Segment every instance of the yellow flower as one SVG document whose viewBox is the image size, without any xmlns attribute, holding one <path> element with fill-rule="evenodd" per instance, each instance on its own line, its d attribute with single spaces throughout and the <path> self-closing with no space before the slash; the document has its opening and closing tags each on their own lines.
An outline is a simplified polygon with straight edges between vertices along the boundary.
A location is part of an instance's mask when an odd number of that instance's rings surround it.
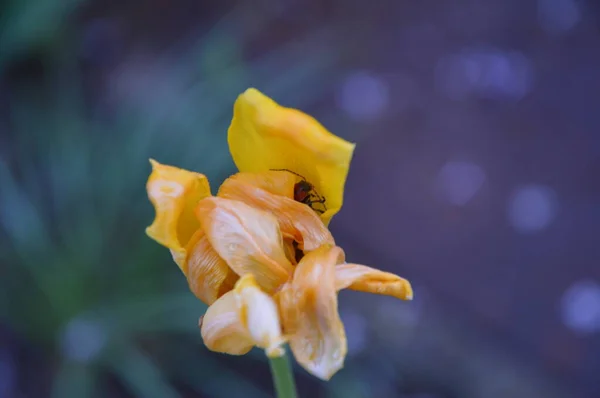
<svg viewBox="0 0 600 398">
<path fill-rule="evenodd" d="M 231 153 L 240 172 L 227 179 L 214 197 L 204 175 L 151 161 L 153 169 L 147 184 L 148 195 L 156 211 L 155 221 L 145 231 L 153 239 L 170 249 L 174 260 L 185 275 L 193 293 L 209 306 L 201 322 L 201 334 L 206 345 L 210 350 L 236 355 L 246 354 L 254 345 L 263 348 L 270 358 L 283 355 L 282 345 L 287 342 L 299 363 L 317 377 L 328 379 L 341 368 L 347 351 L 345 332 L 337 310 L 337 292 L 345 288 L 408 299 L 412 299 L 412 289 L 409 282 L 395 275 L 361 265 L 346 263 L 342 249 L 337 246 L 326 225 L 342 206 L 344 186 L 354 146 L 330 133 L 313 118 L 297 110 L 282 107 L 256 90 L 250 88 L 237 99 L 228 138 Z"/>
<path fill-rule="evenodd" d="M 412 289 L 409 282 L 395 275 L 361 265 L 345 263 L 343 250 L 336 246 L 332 236 L 318 217 L 310 208 L 289 198 L 286 194 L 295 182 L 287 172 L 274 171 L 263 173 L 238 173 L 223 182 L 217 197 L 211 196 L 204 177 L 198 174 L 153 162 L 154 170 L 148 182 L 148 192 L 157 209 L 156 221 L 148 230 L 150 235 L 180 256 L 179 265 L 187 277 L 192 291 L 210 305 L 201 323 L 201 334 L 206 345 L 210 350 L 236 355 L 246 354 L 253 346 L 262 347 L 270 357 L 283 354 L 282 344 L 287 341 L 298 362 L 311 373 L 322 379 L 328 379 L 341 368 L 347 351 L 345 332 L 337 311 L 337 292 L 345 288 L 408 299 L 412 299 Z M 196 229 L 190 239 L 178 231 Z M 190 207 L 197 217 L 188 219 Z"/>
<path fill-rule="evenodd" d="M 346 263 L 342 249 L 331 243 L 323 243 L 313 250 L 303 252 L 297 264 L 295 258 L 286 254 L 285 240 L 280 228 L 281 223 L 270 207 L 253 207 L 239 201 L 219 197 L 202 199 L 198 206 L 197 213 L 202 226 L 218 254 L 242 277 L 233 290 L 224 295 L 208 308 L 201 325 L 201 333 L 207 347 L 214 351 L 237 355 L 244 354 L 255 345 L 266 349 L 269 356 L 276 356 L 282 352 L 280 346 L 287 340 L 297 361 L 312 374 L 326 381 L 342 367 L 347 350 L 344 328 L 338 313 L 337 292 L 345 288 L 379 294 L 384 294 L 407 300 L 412 299 L 412 289 L 409 282 L 397 276 L 362 265 Z M 272 193 L 264 192 L 268 203 L 278 200 Z"/>
<path fill-rule="evenodd" d="M 220 240 L 218 230 L 213 231 L 215 224 L 208 224 L 205 215 L 213 202 L 205 199 L 213 198 L 207 178 L 201 174 L 162 164 L 151 159 L 153 170 L 147 182 L 147 194 L 155 208 L 156 216 L 153 224 L 145 230 L 149 236 L 170 250 L 174 260 L 185 275 L 193 293 L 208 305 L 233 288 L 238 277 L 247 274 L 234 259 L 227 261 L 220 257 L 216 248 L 225 243 Z M 218 196 L 228 200 L 220 200 L 221 207 L 238 206 L 271 208 L 268 217 L 276 217 L 278 230 L 283 240 L 283 256 L 275 257 L 269 277 L 280 276 L 271 283 L 277 285 L 285 280 L 291 269 L 283 260 L 288 258 L 295 264 L 295 250 L 313 250 L 324 244 L 334 244 L 333 236 L 311 208 L 288 197 L 287 193 L 293 190 L 295 175 L 282 171 L 269 171 L 260 174 L 250 173 L 239 173 L 226 180 L 220 188 Z M 251 257 L 252 253 L 240 252 L 239 257 Z M 271 285 L 256 275 L 263 286 Z M 260 217 L 256 216 L 251 219 L 260 225 Z M 231 224 L 235 220 L 225 219 L 222 224 Z M 249 219 L 237 220 L 242 227 Z M 282 267 L 287 267 L 286 273 L 276 271 Z M 213 212 L 219 216 L 231 213 Z M 262 244 L 269 245 L 269 241 Z"/>
<path fill-rule="evenodd" d="M 312 250 L 321 242 L 314 234 L 327 235 L 323 241 L 333 242 L 329 232 L 311 216 L 302 217 L 308 224 L 296 223 L 297 229 L 292 230 L 291 223 L 300 214 L 309 212 L 306 206 L 300 206 L 294 200 L 297 185 L 304 177 L 312 190 L 308 192 L 300 190 L 309 202 L 322 200 L 326 202 L 312 205 L 320 214 L 321 220 L 327 225 L 332 217 L 342 206 L 344 187 L 354 146 L 329 132 L 313 118 L 298 110 L 282 107 L 252 87 L 239 96 L 234 107 L 234 114 L 228 133 L 228 141 L 233 159 L 240 171 L 245 173 L 245 183 L 292 200 L 279 200 L 282 233 L 286 239 L 286 251 L 294 252 L 292 242 L 297 242 L 300 249 Z M 149 236 L 170 249 L 174 260 L 186 275 L 192 291 L 201 299 L 208 304 L 233 287 L 237 277 L 213 250 L 193 213 L 195 206 L 200 199 L 211 196 L 209 183 L 204 175 L 151 161 L 153 171 L 147 183 L 147 192 L 156 212 L 156 217 L 153 223 L 146 231 Z M 226 193 L 226 197 L 240 198 L 236 195 L 243 191 L 243 188 Z M 258 172 L 260 182 L 252 181 L 253 172 Z M 307 234 L 307 245 L 306 249 L 302 234 Z M 204 268 L 200 264 L 211 264 Z"/>
</svg>

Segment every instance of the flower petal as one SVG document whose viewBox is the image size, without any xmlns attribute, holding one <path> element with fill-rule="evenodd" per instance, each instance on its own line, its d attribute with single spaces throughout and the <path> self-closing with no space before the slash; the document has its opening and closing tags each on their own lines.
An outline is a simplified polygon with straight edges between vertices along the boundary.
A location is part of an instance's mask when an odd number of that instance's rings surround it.
<svg viewBox="0 0 600 398">
<path fill-rule="evenodd" d="M 200 322 L 202 336 L 205 344 L 210 350 L 235 355 L 241 355 L 247 353 L 255 345 L 264 349 L 269 357 L 283 356 L 284 350 L 282 346 L 285 342 L 281 334 L 281 329 L 276 306 L 272 298 L 262 291 L 258 286 L 255 279 L 250 273 L 239 280 L 233 290 L 225 294 L 211 305 Z"/>
<path fill-rule="evenodd" d="M 289 238 L 284 238 L 284 248 L 287 258 L 290 262 L 294 266 L 298 264 L 299 259 L 304 255 L 302 251 L 298 248 L 298 244 L 293 239 Z"/>
<path fill-rule="evenodd" d="M 210 244 L 203 230 L 199 229 L 192 237 L 186 248 L 187 255 L 185 260 L 182 264 L 182 269 L 187 278 L 190 289 L 199 299 L 209 305 L 228 291 L 232 290 L 239 277 L 216 252 Z"/>
<path fill-rule="evenodd" d="M 285 342 L 281 332 L 281 327 L 277 307 L 272 298 L 261 290 L 252 274 L 247 274 L 239 280 L 235 287 L 235 291 L 242 314 L 242 321 L 246 327 L 256 346 L 265 349 L 266 353 L 268 357 L 278 357 L 284 355 L 284 350 L 282 346 Z"/>
<path fill-rule="evenodd" d="M 335 265 L 343 260 L 343 252 L 339 247 L 324 246 L 305 255 L 296 268 L 292 282 L 283 286 L 277 297 L 279 303 L 284 331 L 289 340 L 290 347 L 297 361 L 310 373 L 324 380 L 330 379 L 338 370 L 342 368 L 347 351 L 347 343 L 344 328 L 338 313 L 337 292 L 335 288 Z"/>
<path fill-rule="evenodd" d="M 276 219 L 270 214 L 264 211 L 253 208 L 242 202 L 221 198 L 210 197 L 200 201 L 196 209 L 196 214 L 209 241 L 215 250 L 239 276 L 253 274 L 261 287 L 271 293 L 289 278 L 293 269 L 292 265 L 287 258 L 283 245 L 283 239 Z"/>
<path fill-rule="evenodd" d="M 233 355 L 242 355 L 250 351 L 254 343 L 245 326 L 241 319 L 242 315 L 238 303 L 238 299 L 237 295 L 234 291 L 230 291 L 214 302 L 207 310 L 205 314 L 200 320 L 201 335 L 205 344 L 210 350 Z"/>
<path fill-rule="evenodd" d="M 238 97 L 235 104 L 233 118 L 228 131 L 228 143 L 234 162 L 241 172 L 262 172 L 272 169 L 286 169 L 301 175 L 312 184 L 317 192 L 326 199 L 327 210 L 320 217 L 327 224 L 333 215 L 339 211 L 342 205 L 344 187 L 354 148 L 354 145 L 331 133 L 312 117 L 296 109 L 283 107 L 257 90 L 250 88 Z"/>
<path fill-rule="evenodd" d="M 218 197 L 241 201 L 255 208 L 266 210 L 277 218 L 282 234 L 287 237 L 291 237 L 299 243 L 299 249 L 306 251 L 311 251 L 324 244 L 332 245 L 335 243 L 332 235 L 316 213 L 308 206 L 285 196 L 273 194 L 253 184 L 264 186 L 269 184 L 270 177 L 266 176 L 262 180 L 259 173 L 239 173 L 225 180 L 219 190 Z"/>
<path fill-rule="evenodd" d="M 235 174 L 226 180 L 232 180 L 241 181 L 266 191 L 272 194 L 286 197 L 292 199 L 294 198 L 294 185 L 295 187 L 297 177 L 293 174 L 286 171 L 276 171 L 271 170 L 256 173 L 252 172 L 240 172 Z"/>
<path fill-rule="evenodd" d="M 200 225 L 194 214 L 194 209 L 198 200 L 211 195 L 209 183 L 204 175 L 171 166 L 161 164 L 151 159 L 153 170 L 147 182 L 147 193 L 155 209 L 156 214 L 154 222 L 146 230 L 148 236 L 170 249 L 174 259 L 180 267 L 185 257 L 185 246 Z"/>
<path fill-rule="evenodd" d="M 413 296 L 413 291 L 409 281 L 391 273 L 385 272 L 364 265 L 344 263 L 336 266 L 335 270 L 336 278 L 336 289 L 339 290 L 347 288 L 354 290 L 370 293 L 392 296 L 404 300 L 412 300 Z"/>
</svg>

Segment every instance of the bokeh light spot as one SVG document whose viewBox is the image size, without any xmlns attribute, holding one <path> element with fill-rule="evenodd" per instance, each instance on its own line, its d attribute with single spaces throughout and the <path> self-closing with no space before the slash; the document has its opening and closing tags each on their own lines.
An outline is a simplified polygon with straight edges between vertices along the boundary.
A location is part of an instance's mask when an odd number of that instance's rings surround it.
<svg viewBox="0 0 600 398">
<path fill-rule="evenodd" d="M 566 33 L 577 25 L 581 19 L 581 12 L 577 3 L 573 0 L 538 0 L 537 9 L 538 7 L 538 21 L 543 30 L 550 34 L 559 34 Z"/>
<path fill-rule="evenodd" d="M 513 51 L 502 51 L 498 49 L 489 49 L 468 49 L 440 59 L 436 68 L 436 83 L 439 90 L 449 97 L 456 100 L 464 99 L 469 96 L 475 96 L 483 98 L 513 100 L 518 100 L 525 96 L 531 89 L 534 74 L 531 63 L 523 54 Z"/>
<path fill-rule="evenodd" d="M 571 285 L 565 292 L 562 297 L 561 304 L 561 312 L 563 323 L 572 330 L 579 333 L 589 334 L 600 330 L 600 283 L 594 280 L 586 279 L 577 282 Z"/>
<path fill-rule="evenodd" d="M 338 101 L 340 108 L 344 110 L 349 116 L 356 120 L 365 121 L 369 121 L 375 119 L 381 115 L 387 106 L 389 101 L 389 89 L 384 81 L 370 73 L 362 71 L 354 73 L 347 77 L 342 86 L 338 95 Z"/>
<path fill-rule="evenodd" d="M 486 178 L 485 173 L 481 167 L 474 163 L 463 161 L 449 161 L 443 166 L 438 174 L 436 181 L 436 187 L 445 200 L 454 205 L 461 206 L 466 205 L 476 194 L 482 186 Z"/>
<path fill-rule="evenodd" d="M 71 320 L 66 326 L 60 336 L 60 342 L 63 355 L 69 359 L 85 363 L 94 360 L 106 343 L 107 337 L 106 332 L 101 324 L 97 321 L 78 317 Z"/>
<path fill-rule="evenodd" d="M 513 194 L 509 201 L 508 210 L 508 216 L 510 224 L 518 231 L 524 233 L 529 233 L 541 230 L 548 226 L 556 215 L 558 205 L 555 192 L 548 187 L 537 185 L 527 185 L 516 190 Z"/>
</svg>

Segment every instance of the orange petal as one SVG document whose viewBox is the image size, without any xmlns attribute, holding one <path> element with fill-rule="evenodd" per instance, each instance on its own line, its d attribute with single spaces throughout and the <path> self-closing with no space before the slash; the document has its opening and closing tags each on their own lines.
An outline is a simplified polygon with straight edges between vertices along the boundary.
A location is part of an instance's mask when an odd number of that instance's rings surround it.
<svg viewBox="0 0 600 398">
<path fill-rule="evenodd" d="M 234 289 L 224 295 L 209 307 L 201 322 L 201 333 L 206 346 L 213 351 L 237 355 L 245 354 L 255 345 L 264 349 L 269 357 L 283 356 L 284 350 L 282 346 L 285 341 L 281 334 L 281 328 L 276 306 L 272 298 L 262 291 L 258 286 L 255 279 L 250 273 L 238 280 Z"/>
<path fill-rule="evenodd" d="M 293 199 L 294 197 L 294 188 L 297 178 L 294 174 L 281 170 L 269 170 L 260 173 L 246 172 L 240 172 L 235 174 L 228 179 L 230 179 L 242 181 L 275 195 L 284 196 Z"/>
<path fill-rule="evenodd" d="M 265 350 L 268 357 L 277 357 L 285 354 L 282 346 L 285 342 L 281 332 L 281 327 L 277 308 L 275 303 L 272 298 L 261 290 L 252 274 L 247 274 L 239 280 L 235 287 L 235 292 L 237 296 L 242 315 L 242 320 L 255 345 Z"/>
<path fill-rule="evenodd" d="M 280 105 L 254 88 L 250 88 L 238 97 L 235 104 L 233 118 L 228 131 L 228 141 L 233 160 L 241 172 L 263 172 L 272 169 L 288 169 L 303 176 L 309 182 L 315 186 L 315 190 L 326 199 L 327 211 L 320 217 L 326 225 L 332 217 L 342 207 L 344 187 L 354 149 L 354 145 L 333 134 L 312 117 L 299 110 L 285 107 Z"/>
<path fill-rule="evenodd" d="M 180 267 L 185 257 L 185 247 L 191 237 L 200 225 L 194 214 L 194 209 L 198 200 L 211 195 L 209 183 L 204 175 L 171 166 L 161 164 L 151 159 L 153 170 L 147 182 L 147 193 L 155 209 L 156 214 L 154 222 L 146 229 L 146 233 L 153 239 L 170 249 L 174 259 Z"/>
<path fill-rule="evenodd" d="M 293 266 L 287 258 L 283 245 L 283 239 L 276 219 L 269 213 L 253 208 L 242 202 L 221 198 L 209 197 L 199 202 L 196 211 L 198 217 L 209 241 L 215 250 L 239 276 L 253 274 L 261 287 L 270 293 L 290 278 Z"/>
<path fill-rule="evenodd" d="M 217 253 L 210 244 L 202 229 L 199 229 L 192 237 L 186 249 L 187 255 L 185 260 L 182 264 L 182 269 L 187 278 L 191 291 L 200 299 L 207 304 L 210 305 L 221 296 L 232 289 L 239 278 L 238 276 Z"/>
<path fill-rule="evenodd" d="M 303 254 L 298 248 L 297 244 L 293 239 L 287 238 L 284 237 L 284 243 L 283 243 L 286 256 L 292 265 L 297 265 L 298 261 L 297 261 L 299 253 L 303 255 Z"/>
<path fill-rule="evenodd" d="M 345 288 L 370 293 L 392 296 L 404 300 L 412 300 L 413 296 L 413 291 L 409 281 L 391 273 L 385 272 L 359 264 L 346 264 L 337 265 L 335 270 L 336 278 L 336 288 L 338 291 Z"/>
<path fill-rule="evenodd" d="M 257 186 L 266 186 L 268 180 L 272 178 L 266 176 L 261 178 L 261 173 L 238 173 L 224 182 L 219 190 L 218 196 L 225 198 L 241 201 L 253 207 L 268 211 L 276 217 L 283 234 L 291 237 L 299 243 L 299 249 L 306 251 L 311 251 L 324 244 L 331 245 L 335 243 L 332 235 L 316 213 L 308 206 L 285 196 L 273 194 Z"/>
<path fill-rule="evenodd" d="M 242 320 L 242 315 L 238 303 L 238 297 L 234 291 L 230 291 L 214 302 L 207 310 L 205 314 L 200 321 L 201 334 L 206 347 L 213 351 L 235 355 L 243 355 L 250 351 L 254 343 L 245 326 Z"/>
<path fill-rule="evenodd" d="M 278 297 L 284 331 L 289 340 L 290 347 L 297 361 L 310 373 L 324 380 L 330 379 L 338 370 L 342 368 L 347 351 L 347 344 L 344 328 L 338 313 L 337 292 L 335 288 L 335 265 L 343 261 L 343 252 L 339 247 L 324 246 L 306 254 L 297 266 L 291 283 L 284 285 Z"/>
</svg>

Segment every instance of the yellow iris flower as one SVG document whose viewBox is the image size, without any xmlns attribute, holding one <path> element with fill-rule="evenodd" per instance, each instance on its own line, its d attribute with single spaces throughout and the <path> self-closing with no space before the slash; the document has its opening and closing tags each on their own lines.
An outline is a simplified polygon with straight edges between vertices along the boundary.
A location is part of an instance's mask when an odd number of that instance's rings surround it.
<svg viewBox="0 0 600 398">
<path fill-rule="evenodd" d="M 345 331 L 338 313 L 337 292 L 343 288 L 397 297 L 406 300 L 412 299 L 412 287 L 406 279 L 362 265 L 346 263 L 343 250 L 337 246 L 326 225 L 342 206 L 344 186 L 354 146 L 329 132 L 313 118 L 297 110 L 283 107 L 254 89 L 249 89 L 237 99 L 228 138 L 231 153 L 240 172 L 227 179 L 214 197 L 204 175 L 151 161 L 153 169 L 147 184 L 148 195 L 155 208 L 156 218 L 147 231 L 148 235 L 171 250 L 174 260 L 185 274 L 192 292 L 209 306 L 200 323 L 204 343 L 210 350 L 236 355 L 246 354 L 254 345 L 263 348 L 269 357 L 282 356 L 284 343 L 288 343 L 297 361 L 312 374 L 326 381 L 342 367 L 347 350 Z"/>
</svg>

